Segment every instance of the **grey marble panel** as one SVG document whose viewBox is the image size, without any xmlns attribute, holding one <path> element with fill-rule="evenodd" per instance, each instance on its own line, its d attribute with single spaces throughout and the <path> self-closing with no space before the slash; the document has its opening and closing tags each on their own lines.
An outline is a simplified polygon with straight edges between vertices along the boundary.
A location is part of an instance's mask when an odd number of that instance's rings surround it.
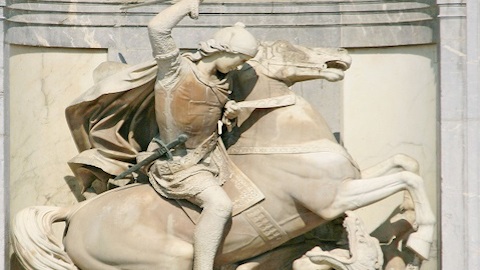
<svg viewBox="0 0 480 270">
<path fill-rule="evenodd" d="M 459 0 L 438 0 L 439 9 L 440 55 L 441 77 L 440 83 L 441 95 L 440 131 L 441 143 L 441 193 L 442 269 L 480 269 L 480 258 L 478 254 L 480 243 L 480 211 L 480 185 L 478 180 L 480 176 L 480 117 L 480 50 L 479 46 L 480 30 L 480 5 L 478 1 L 474 0 L 463 1 Z"/>
<path fill-rule="evenodd" d="M 0 185 L 0 225 L 0 247 L 6 247 L 8 240 L 8 229 L 7 231 L 8 221 L 7 217 L 8 215 L 8 208 L 6 204 L 8 200 L 8 181 L 5 181 L 8 170 L 6 165 L 5 156 L 9 154 L 6 150 L 6 135 L 5 128 L 6 124 L 5 105 L 5 90 L 6 82 L 5 78 L 7 73 L 5 67 L 5 61 L 1 61 L 0 64 L 0 182 L 5 184 Z M 5 33 L 4 20 L 5 19 L 4 14 L 5 0 L 0 0 L 0 32 Z M 3 33 L 0 38 L 0 59 L 5 59 L 6 51 L 4 39 Z M 0 257 L 0 266 L 5 266 L 6 264 L 5 260 L 8 256 L 8 249 L 4 248 L 1 248 Z"/>
<path fill-rule="evenodd" d="M 197 21 L 183 20 L 178 27 L 186 29 L 213 28 L 227 26 L 240 21 L 266 35 L 270 39 L 281 37 L 298 37 L 304 39 L 309 36 L 305 31 L 295 31 L 299 29 L 318 32 L 333 29 L 334 34 L 327 36 L 336 41 L 335 46 L 354 47 L 403 45 L 433 43 L 435 38 L 433 23 L 437 13 L 433 0 L 386 1 L 382 0 L 358 1 L 321 1 L 205 1 L 201 9 L 202 16 Z M 124 29 L 123 36 L 116 35 L 116 38 L 125 40 L 140 28 L 144 28 L 151 17 L 166 6 L 165 4 L 136 8 L 125 11 L 120 10 L 122 1 L 27 1 L 9 3 L 6 14 L 8 19 L 7 38 L 8 43 L 47 46 L 78 47 L 113 47 L 110 35 L 104 35 L 105 28 L 112 32 L 118 29 Z M 87 42 L 79 33 L 83 30 L 89 32 L 96 42 Z M 196 40 L 192 37 L 188 36 L 187 40 Z M 31 27 L 35 27 L 35 33 L 32 33 Z M 97 35 L 90 32 L 103 33 Z M 43 27 L 49 31 L 42 31 Z"/>
</svg>

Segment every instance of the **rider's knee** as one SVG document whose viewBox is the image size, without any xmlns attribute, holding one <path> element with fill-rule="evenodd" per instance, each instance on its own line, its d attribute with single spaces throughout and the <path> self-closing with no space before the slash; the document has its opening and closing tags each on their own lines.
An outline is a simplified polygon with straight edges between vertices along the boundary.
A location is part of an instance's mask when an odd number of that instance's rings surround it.
<svg viewBox="0 0 480 270">
<path fill-rule="evenodd" d="M 220 194 L 216 194 L 219 196 L 213 196 L 206 201 L 205 202 L 203 206 L 203 211 L 207 211 L 211 212 L 220 217 L 230 217 L 232 214 L 233 208 L 233 204 L 230 198 L 225 194 L 226 195 Z"/>
<path fill-rule="evenodd" d="M 213 206 L 213 209 L 216 215 L 223 217 L 230 217 L 232 214 L 233 209 L 233 205 L 232 201 L 228 198 L 227 199 L 217 200 L 216 201 Z"/>
</svg>

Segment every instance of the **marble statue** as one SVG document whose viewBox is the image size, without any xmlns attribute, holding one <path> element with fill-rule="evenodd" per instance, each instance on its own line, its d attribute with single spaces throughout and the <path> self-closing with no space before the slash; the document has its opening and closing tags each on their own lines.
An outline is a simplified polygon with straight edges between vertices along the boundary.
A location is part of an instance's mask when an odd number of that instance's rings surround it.
<svg viewBox="0 0 480 270">
<path fill-rule="evenodd" d="M 109 63 L 100 67 L 95 74 L 96 84 L 67 109 L 67 119 L 80 154 L 68 162 L 86 192 L 102 193 L 72 207 L 34 206 L 19 212 L 13 224 L 13 247 L 25 269 L 271 269 L 271 259 L 281 262 L 286 259 L 281 253 L 291 251 L 291 241 L 318 227 L 347 213 L 344 223 L 347 229 L 350 250 L 324 251 L 316 247 L 292 264 L 294 269 L 381 269 L 383 260 L 378 241 L 365 232 L 359 219 L 349 211 L 371 204 L 398 192 L 407 191 L 409 195 L 404 204 L 404 209 L 414 209 L 413 233 L 409 234 L 407 245 L 421 259 L 427 259 L 433 238 L 435 219 L 427 199 L 416 161 L 406 155 L 397 155 L 367 170 L 361 170 L 346 150 L 336 141 L 324 119 L 307 101 L 293 93 L 288 87 L 297 82 L 316 79 L 341 80 L 352 61 L 344 49 L 309 48 L 282 41 L 258 43 L 241 25 L 222 29 L 212 40 L 202 43 L 198 52 L 181 56 L 170 36 L 170 29 L 184 16 L 198 17 L 198 1 L 183 0 L 161 12 L 149 25 L 155 60 L 133 66 Z M 124 179 L 111 180 L 136 163 L 185 132 L 189 138 L 174 149 L 167 149 L 165 157 L 151 163 Z M 52 234 L 52 223 L 65 221 L 67 225 L 62 242 Z M 195 179 L 181 193 L 162 182 Z M 182 85 L 192 91 L 203 85 L 197 96 L 174 96 L 182 91 Z M 213 217 L 205 214 L 209 204 L 214 207 Z M 209 202 L 214 197 L 222 202 Z M 198 188 L 197 182 L 206 185 Z M 245 62 L 241 69 L 234 69 Z M 176 187 L 184 185 L 176 181 Z M 107 191 L 112 186 L 121 186 Z"/>
</svg>

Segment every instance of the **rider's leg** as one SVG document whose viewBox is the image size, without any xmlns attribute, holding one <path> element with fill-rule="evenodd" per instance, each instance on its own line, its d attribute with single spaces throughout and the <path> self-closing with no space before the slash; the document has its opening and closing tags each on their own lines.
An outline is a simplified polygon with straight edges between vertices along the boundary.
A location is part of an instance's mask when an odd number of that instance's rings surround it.
<svg viewBox="0 0 480 270">
<path fill-rule="evenodd" d="M 216 253 L 223 239 L 224 229 L 227 222 L 231 217 L 232 213 L 232 202 L 221 186 L 211 186 L 195 196 L 195 201 L 199 206 L 203 208 L 201 215 L 194 232 L 194 270 L 212 270 Z"/>
</svg>

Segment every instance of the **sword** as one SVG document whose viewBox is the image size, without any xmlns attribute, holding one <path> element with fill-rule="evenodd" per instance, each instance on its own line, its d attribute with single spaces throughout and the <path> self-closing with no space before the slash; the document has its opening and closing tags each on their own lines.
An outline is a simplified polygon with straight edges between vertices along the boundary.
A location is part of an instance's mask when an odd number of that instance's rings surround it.
<svg viewBox="0 0 480 270">
<path fill-rule="evenodd" d="M 120 7 L 120 10 L 125 11 L 132 8 L 136 8 L 137 7 L 150 5 L 163 2 L 169 2 L 173 4 L 174 4 L 180 1 L 181 0 L 150 0 L 152 1 L 147 1 L 140 3 L 136 3 L 134 2 L 126 5 L 122 7 Z M 190 0 L 195 2 L 195 3 L 191 5 L 191 10 L 189 14 L 190 18 L 194 19 L 198 19 L 199 13 L 199 7 L 200 3 L 204 0 Z"/>
<path fill-rule="evenodd" d="M 166 2 L 168 0 L 155 0 L 151 1 L 147 1 L 139 3 L 137 2 L 139 1 L 133 2 L 133 1 L 129 3 L 124 4 L 124 6 L 119 9 L 123 10 L 127 10 L 133 8 L 150 5 L 158 3 Z"/>
<path fill-rule="evenodd" d="M 175 140 L 166 145 L 160 140 L 154 138 L 154 141 L 158 143 L 160 147 L 155 149 L 154 153 L 138 163 L 131 167 L 114 178 L 113 180 L 117 180 L 125 178 L 128 175 L 138 170 L 145 165 L 165 155 L 170 159 L 172 158 L 172 153 L 171 155 L 170 150 L 181 144 L 187 142 L 188 136 L 184 134 L 180 134 Z"/>
<path fill-rule="evenodd" d="M 127 10 L 129 9 L 138 7 L 151 5 L 164 2 L 169 2 L 173 4 L 174 4 L 180 1 L 178 0 L 153 0 L 149 1 L 140 2 L 136 1 L 131 1 L 128 3 L 124 4 L 124 6 L 119 9 L 123 10 Z M 197 10 L 198 8 L 198 3 L 196 8 Z"/>
</svg>

